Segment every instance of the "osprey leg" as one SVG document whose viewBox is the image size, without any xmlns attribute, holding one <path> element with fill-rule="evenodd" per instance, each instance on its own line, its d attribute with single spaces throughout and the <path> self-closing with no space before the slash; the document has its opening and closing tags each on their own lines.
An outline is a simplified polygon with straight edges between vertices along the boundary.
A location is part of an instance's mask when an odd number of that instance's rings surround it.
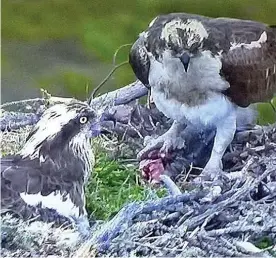
<svg viewBox="0 0 276 258">
<path fill-rule="evenodd" d="M 236 112 L 234 109 L 228 117 L 227 115 L 227 119 L 223 119 L 216 124 L 216 133 L 213 147 L 211 155 L 209 160 L 206 165 L 201 174 L 201 176 L 208 176 L 212 179 L 216 178 L 221 174 L 222 170 L 222 158 L 227 148 L 233 140 L 236 129 Z"/>
</svg>

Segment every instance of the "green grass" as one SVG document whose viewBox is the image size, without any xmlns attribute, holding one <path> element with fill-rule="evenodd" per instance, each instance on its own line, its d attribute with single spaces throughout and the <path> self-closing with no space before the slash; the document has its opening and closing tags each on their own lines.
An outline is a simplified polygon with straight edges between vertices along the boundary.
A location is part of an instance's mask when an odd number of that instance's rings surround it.
<svg viewBox="0 0 276 258">
<path fill-rule="evenodd" d="M 108 219 L 114 215 L 127 203 L 134 201 L 138 201 L 147 199 L 150 193 L 153 192 L 160 196 L 164 195 L 166 189 L 162 188 L 154 190 L 146 186 L 142 186 L 140 182 L 139 171 L 134 165 L 125 165 L 116 160 L 110 158 L 107 152 L 101 151 L 97 153 L 96 164 L 94 170 L 86 189 L 87 212 L 97 219 Z"/>
<path fill-rule="evenodd" d="M 276 96 L 273 100 L 272 98 L 271 104 L 269 103 L 259 103 L 258 106 L 258 115 L 257 124 L 263 125 L 272 124 L 276 121 L 276 111 L 275 113 L 276 107 Z"/>
</svg>

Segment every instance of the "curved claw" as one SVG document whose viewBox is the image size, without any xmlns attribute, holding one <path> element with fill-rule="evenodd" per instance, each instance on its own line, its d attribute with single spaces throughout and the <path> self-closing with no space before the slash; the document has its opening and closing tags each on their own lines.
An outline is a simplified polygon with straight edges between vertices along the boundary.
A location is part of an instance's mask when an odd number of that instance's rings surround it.
<svg viewBox="0 0 276 258">
<path fill-rule="evenodd" d="M 141 150 L 137 155 L 138 160 L 141 160 L 147 158 L 150 152 L 157 149 L 160 149 L 164 143 L 164 139 L 163 141 L 162 137 L 159 137 L 150 141 L 148 141 L 148 142 L 144 149 Z"/>
<path fill-rule="evenodd" d="M 140 160 L 147 158 L 150 152 L 158 149 L 161 156 L 160 156 L 162 159 L 162 155 L 165 156 L 172 150 L 175 149 L 180 149 L 184 147 L 185 145 L 184 140 L 174 136 L 167 132 L 167 133 L 164 134 L 154 139 L 149 140 L 148 138 L 145 142 L 146 146 L 146 147 L 140 151 L 137 155 L 137 158 Z"/>
<path fill-rule="evenodd" d="M 169 153 L 170 150 L 174 148 L 172 147 L 174 147 L 172 142 L 170 141 L 164 141 L 163 145 L 160 150 L 160 152 L 165 154 Z"/>
</svg>

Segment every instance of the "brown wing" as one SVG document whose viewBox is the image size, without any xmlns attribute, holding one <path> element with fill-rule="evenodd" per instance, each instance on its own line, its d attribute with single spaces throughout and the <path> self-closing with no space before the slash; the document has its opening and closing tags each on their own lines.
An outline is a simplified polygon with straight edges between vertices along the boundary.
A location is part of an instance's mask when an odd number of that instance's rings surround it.
<svg viewBox="0 0 276 258">
<path fill-rule="evenodd" d="M 145 50 L 145 39 L 143 34 L 141 34 L 132 47 L 129 54 L 129 63 L 131 66 L 137 78 L 147 87 L 149 87 L 149 83 L 148 79 L 149 73 L 150 63 L 149 58 Z"/>
<path fill-rule="evenodd" d="M 245 107 L 253 103 L 270 101 L 276 92 L 276 29 L 267 27 L 264 29 L 262 23 L 258 28 L 257 23 L 252 23 L 253 26 L 242 27 L 232 31 L 230 42 L 235 42 L 236 46 L 229 49 L 227 52 L 223 53 L 222 60 L 222 66 L 221 73 L 230 84 L 230 88 L 225 93 L 233 102 L 242 107 Z M 264 43 L 257 43 L 260 39 L 263 34 Z"/>
<path fill-rule="evenodd" d="M 51 159 L 47 160 L 43 166 L 40 166 L 38 160 L 23 160 L 19 157 L 17 158 L 9 159 L 5 158 L 1 159 L 1 203 L 2 209 L 9 209 L 25 217 L 29 217 L 32 216 L 31 211 L 20 196 L 20 193 L 35 194 L 39 193 L 44 196 L 46 196 L 52 193 L 59 193 L 63 195 L 65 199 L 70 198 L 73 203 L 79 208 L 79 215 L 84 214 L 85 211 L 83 195 L 84 197 L 84 181 L 83 176 L 79 176 L 76 171 L 82 171 L 82 167 L 78 167 L 78 162 L 75 160 L 67 161 L 68 168 L 66 167 L 67 171 L 64 169 L 58 169 L 55 163 L 53 163 Z"/>
<path fill-rule="evenodd" d="M 6 158 L 2 158 L 4 159 L 1 159 L 1 210 L 11 210 L 16 213 L 19 214 L 24 217 L 28 218 L 32 215 L 31 214 L 27 212 L 25 208 L 26 204 L 24 202 L 21 198 L 19 192 L 14 190 L 12 185 L 10 181 L 5 179 L 5 177 L 3 177 L 3 172 L 10 169 L 11 166 L 13 166 L 13 159 Z M 24 178 L 26 178 L 24 173 L 20 173 L 18 178 L 18 184 L 21 185 L 27 184 L 24 182 Z"/>
</svg>

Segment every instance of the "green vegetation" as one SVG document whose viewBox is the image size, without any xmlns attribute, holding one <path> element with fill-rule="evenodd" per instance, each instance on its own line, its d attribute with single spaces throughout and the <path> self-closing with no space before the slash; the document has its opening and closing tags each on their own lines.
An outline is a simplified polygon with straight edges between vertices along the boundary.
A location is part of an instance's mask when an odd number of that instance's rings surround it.
<svg viewBox="0 0 276 258">
<path fill-rule="evenodd" d="M 274 0 L 246 0 L 242 1 L 238 0 L 227 1 L 223 0 L 214 0 L 210 1 L 200 0 L 186 0 L 184 5 L 182 0 L 161 1 L 136 0 L 120 2 L 113 0 L 104 1 L 98 0 L 91 1 L 87 0 L 73 1 L 75 0 L 21 1 L 12 1 L 4 0 L 2 3 L 3 12 L 2 37 L 6 39 L 12 39 L 30 41 L 34 41 L 46 39 L 61 39 L 74 37 L 80 39 L 88 49 L 103 58 L 108 60 L 117 46 L 125 43 L 132 42 L 139 32 L 145 28 L 150 21 L 157 15 L 161 13 L 176 12 L 188 12 L 201 14 L 211 16 L 227 16 L 248 19 L 253 19 L 265 22 L 269 24 L 276 24 L 275 17 L 276 6 Z"/>
<path fill-rule="evenodd" d="M 21 1 L 12 1 L 4 0 L 2 3 L 2 37 L 5 39 L 11 39 L 27 41 L 37 41 L 53 39 L 59 39 L 74 38 L 80 41 L 88 52 L 98 56 L 103 60 L 110 61 L 115 49 L 120 45 L 133 42 L 139 33 L 144 30 L 151 20 L 157 15 L 162 13 L 177 12 L 188 12 L 211 16 L 226 16 L 238 18 L 258 20 L 270 24 L 276 24 L 275 16 L 276 8 L 274 0 L 243 0 L 245 1 L 235 0 L 228 1 L 222 0 L 215 0 L 211 1 L 201 0 L 186 0 L 184 5 L 182 0 L 163 1 L 136 0 L 120 2 L 113 0 L 104 1 L 100 0 L 88 1 L 90 0 L 82 0 L 78 1 L 70 0 L 32 1 L 33 0 Z"/>
<path fill-rule="evenodd" d="M 76 1 L 72 0 L 58 0 L 36 1 L 31 0 L 21 1 L 13 1 L 3 0 L 2 5 L 2 39 L 26 42 L 39 42 L 45 40 L 58 40 L 73 39 L 81 43 L 87 55 L 96 56 L 100 62 L 111 63 L 114 52 L 120 45 L 134 42 L 140 32 L 144 30 L 152 19 L 159 14 L 173 12 L 191 12 L 214 17 L 221 16 L 256 20 L 271 24 L 276 24 L 275 14 L 276 10 L 275 0 L 233 0 L 229 1 L 223 0 L 186 0 L 184 4 L 182 0 L 163 1 L 159 0 L 135 0 L 119 2 L 115 0 L 104 1 L 100 0 L 91 1 L 87 0 Z M 93 88 L 99 81 L 93 83 L 79 71 L 71 71 L 62 71 L 58 74 L 49 78 L 38 78 L 36 87 L 43 87 L 51 92 L 51 87 L 62 84 L 73 97 L 86 98 L 86 84 Z M 130 67 L 124 66 L 117 71 L 115 76 L 116 88 L 133 81 L 134 77 Z M 260 115 L 259 121 L 262 124 L 275 121 L 275 115 L 269 105 L 263 105 L 259 107 Z M 117 62 L 128 60 L 128 47 L 120 51 Z M 2 60 L 6 68 L 11 68 L 5 54 L 2 52 Z"/>
<path fill-rule="evenodd" d="M 276 257 L 276 252 L 274 247 L 273 249 L 273 244 L 274 244 L 272 239 L 269 237 L 264 237 L 260 239 L 256 242 L 255 246 L 261 249 L 267 249 L 268 251 L 272 256 L 272 257 Z"/>
<path fill-rule="evenodd" d="M 274 98 L 271 104 L 263 103 L 258 104 L 258 111 L 259 117 L 258 115 L 257 123 L 261 125 L 270 124 L 274 123 L 276 120 L 276 108 L 275 101 L 276 103 L 276 98 Z"/>
<path fill-rule="evenodd" d="M 146 200 L 151 191 L 159 197 L 165 193 L 165 189 L 161 188 L 155 191 L 140 184 L 139 171 L 134 165 L 125 165 L 111 158 L 104 152 L 97 152 L 96 165 L 93 171 L 93 177 L 91 177 L 87 187 L 86 195 L 87 201 L 87 211 L 92 214 L 92 216 L 98 219 L 108 219 L 114 215 L 122 208 L 124 204 L 134 201 Z"/>
<path fill-rule="evenodd" d="M 75 70 L 63 70 L 61 71 L 56 71 L 56 73 L 50 75 L 45 78 L 40 78 L 37 80 L 40 88 L 45 89 L 47 89 L 47 91 L 52 92 L 52 89 L 58 85 L 66 85 L 67 90 L 71 96 L 80 100 L 84 95 L 86 99 L 93 88 L 93 83 L 89 77 L 82 73 L 74 71 Z"/>
<path fill-rule="evenodd" d="M 259 240 L 256 244 L 257 247 L 261 249 L 264 249 L 269 247 L 273 245 L 273 243 L 272 239 L 271 239 L 268 237 L 263 237 L 263 238 Z"/>
</svg>

